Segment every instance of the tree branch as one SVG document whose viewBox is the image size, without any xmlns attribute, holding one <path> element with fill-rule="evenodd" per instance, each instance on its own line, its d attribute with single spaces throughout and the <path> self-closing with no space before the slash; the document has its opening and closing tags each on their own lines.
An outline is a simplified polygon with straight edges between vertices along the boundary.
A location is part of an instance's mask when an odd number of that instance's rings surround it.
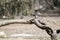
<svg viewBox="0 0 60 40">
<path fill-rule="evenodd" d="M 6 21 L 1 21 L 0 23 L 0 27 L 5 26 L 11 24 L 19 23 L 22 24 L 30 24 L 25 20 L 4 20 Z"/>
<path fill-rule="evenodd" d="M 39 20 L 37 19 L 33 19 L 28 22 L 35 24 L 38 28 L 39 28 L 46 31 L 47 33 L 51 38 L 51 40 L 57 40 L 56 36 L 57 38 L 57 36 L 52 29 L 53 28 L 51 28 L 47 26 L 46 27 L 46 23 L 45 25 L 41 24 L 43 22 L 39 22 Z"/>
</svg>

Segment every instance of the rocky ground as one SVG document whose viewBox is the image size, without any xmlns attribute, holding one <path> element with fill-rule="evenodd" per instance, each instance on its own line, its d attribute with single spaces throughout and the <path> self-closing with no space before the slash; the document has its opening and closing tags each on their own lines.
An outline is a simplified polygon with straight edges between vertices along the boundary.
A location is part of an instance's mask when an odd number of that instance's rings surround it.
<svg viewBox="0 0 60 40">
<path fill-rule="evenodd" d="M 40 29 L 33 24 L 11 24 L 6 26 L 0 27 L 0 32 L 3 31 L 5 32 L 8 37 L 7 38 L 0 38 L 0 40 L 50 40 L 50 36 L 43 30 Z M 60 17 L 40 17 L 39 20 L 40 18 L 41 22 L 44 22 L 50 27 L 54 30 L 60 29 Z M 9 36 L 13 34 L 26 34 L 35 35 L 37 36 L 27 37 L 26 36 L 20 37 L 9 37 Z M 29 17 L 30 18 L 25 17 L 24 19 L 27 20 L 31 18 Z M 59 33 L 57 39 L 58 37 L 58 40 L 60 39 L 60 35 Z M 2 21 L 1 19 L 2 23 L 4 20 Z M 18 19 L 17 18 L 17 20 L 18 20 Z"/>
</svg>

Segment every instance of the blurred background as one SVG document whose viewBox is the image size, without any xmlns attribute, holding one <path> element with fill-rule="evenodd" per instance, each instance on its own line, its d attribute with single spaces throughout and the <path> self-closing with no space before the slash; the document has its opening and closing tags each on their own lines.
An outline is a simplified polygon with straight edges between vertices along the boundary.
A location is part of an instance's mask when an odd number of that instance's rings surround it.
<svg viewBox="0 0 60 40">
<path fill-rule="evenodd" d="M 50 17 L 55 16 L 60 16 L 60 0 L 0 0 L 0 19 L 10 19 L 19 18 L 23 18 L 23 16 L 32 16 L 36 14 L 36 15 L 43 16 L 52 16 Z"/>
</svg>

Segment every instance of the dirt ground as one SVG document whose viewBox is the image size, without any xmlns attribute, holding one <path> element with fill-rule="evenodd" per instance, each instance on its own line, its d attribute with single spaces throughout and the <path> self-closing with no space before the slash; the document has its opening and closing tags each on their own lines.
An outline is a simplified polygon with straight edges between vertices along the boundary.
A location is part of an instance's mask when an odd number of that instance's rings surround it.
<svg viewBox="0 0 60 40">
<path fill-rule="evenodd" d="M 39 29 L 38 27 L 33 24 L 11 24 L 6 26 L 0 27 L 0 32 L 3 31 L 9 36 L 13 34 L 24 34 L 22 33 L 27 34 L 38 35 L 35 37 L 19 37 L 11 38 L 13 37 L 4 38 L 0 38 L 0 40 L 51 40 L 49 35 L 43 30 Z M 51 27 L 55 32 L 57 29 L 60 29 L 60 17 L 40 17 L 39 20 L 40 18 L 41 22 L 45 22 L 47 25 L 47 26 Z M 57 39 L 58 37 L 58 40 L 60 39 L 60 35 L 59 33 Z M 24 18 L 25 20 L 29 19 L 31 19 L 26 17 Z M 2 21 L 1 19 L 2 23 L 4 20 Z"/>
</svg>

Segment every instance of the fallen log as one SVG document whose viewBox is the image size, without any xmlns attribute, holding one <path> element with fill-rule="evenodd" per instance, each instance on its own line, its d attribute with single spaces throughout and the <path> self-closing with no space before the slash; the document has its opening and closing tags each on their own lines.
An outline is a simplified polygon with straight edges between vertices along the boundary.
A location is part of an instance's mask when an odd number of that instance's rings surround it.
<svg viewBox="0 0 60 40">
<path fill-rule="evenodd" d="M 0 27 L 5 26 L 11 24 L 19 23 L 22 24 L 30 24 L 25 20 L 22 19 L 18 20 L 5 20 L 0 22 Z"/>
<path fill-rule="evenodd" d="M 0 27 L 5 26 L 10 24 L 14 24 L 14 23 L 20 23 L 20 24 L 35 24 L 39 28 L 46 31 L 47 33 L 51 37 L 51 40 L 57 40 L 57 35 L 56 35 L 57 33 L 60 33 L 60 31 L 59 32 L 56 31 L 55 33 L 52 28 L 50 28 L 49 26 L 46 26 L 46 24 L 45 23 L 42 23 L 38 19 L 32 19 L 28 21 L 27 20 L 5 20 L 5 21 L 2 21 L 0 22 Z M 57 33 L 56 32 L 57 32 Z M 56 33 L 56 34 L 55 34 Z"/>
<path fill-rule="evenodd" d="M 47 33 L 51 38 L 51 40 L 57 40 L 57 33 L 53 31 L 53 29 L 48 26 L 45 26 L 47 25 L 43 23 L 42 25 L 38 19 L 32 19 L 28 21 L 32 24 L 34 24 L 39 28 L 46 31 Z M 44 25 L 43 26 L 43 24 L 44 24 Z M 59 32 L 58 31 L 58 33 L 59 33 Z"/>
</svg>

